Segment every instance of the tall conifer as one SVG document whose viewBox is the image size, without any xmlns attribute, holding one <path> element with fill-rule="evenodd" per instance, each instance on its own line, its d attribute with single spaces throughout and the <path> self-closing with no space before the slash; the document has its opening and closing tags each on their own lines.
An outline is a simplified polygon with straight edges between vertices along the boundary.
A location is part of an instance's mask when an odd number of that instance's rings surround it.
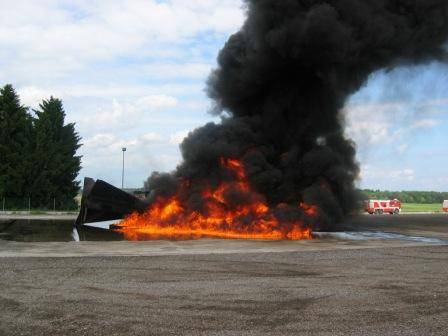
<svg viewBox="0 0 448 336">
<path fill-rule="evenodd" d="M 30 159 L 31 145 L 31 118 L 25 106 L 21 105 L 19 97 L 11 85 L 8 84 L 0 89 L 0 198 L 6 197 L 9 206 L 19 207 L 23 206 L 24 201 L 29 193 L 27 176 L 31 165 Z"/>
<path fill-rule="evenodd" d="M 33 178 L 32 189 L 33 197 L 38 200 L 41 206 L 51 206 L 54 197 L 58 203 L 58 207 L 69 207 L 74 206 L 74 199 L 79 189 L 79 183 L 76 178 L 81 168 L 80 162 L 81 157 L 76 155 L 77 150 L 81 145 L 79 136 L 75 130 L 75 124 L 71 123 L 65 124 L 65 112 L 61 100 L 52 97 L 48 100 L 44 100 L 39 106 L 39 109 L 35 110 L 36 117 L 34 119 L 34 158 L 35 166 L 33 170 Z"/>
</svg>

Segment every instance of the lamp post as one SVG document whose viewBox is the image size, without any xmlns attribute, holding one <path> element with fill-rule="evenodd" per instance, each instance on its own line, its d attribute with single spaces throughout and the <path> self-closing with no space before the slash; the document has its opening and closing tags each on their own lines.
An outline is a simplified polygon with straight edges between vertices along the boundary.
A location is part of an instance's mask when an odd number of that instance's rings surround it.
<svg viewBox="0 0 448 336">
<path fill-rule="evenodd" d="M 124 146 L 122 149 L 122 155 L 123 153 L 122 158 L 123 158 L 122 161 L 122 190 L 124 187 L 124 160 L 126 149 Z"/>
</svg>

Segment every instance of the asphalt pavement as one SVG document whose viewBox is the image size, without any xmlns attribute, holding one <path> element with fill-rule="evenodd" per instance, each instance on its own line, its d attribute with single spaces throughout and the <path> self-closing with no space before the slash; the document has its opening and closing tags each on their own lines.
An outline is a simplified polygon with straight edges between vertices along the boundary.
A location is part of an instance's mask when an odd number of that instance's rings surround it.
<svg viewBox="0 0 448 336">
<path fill-rule="evenodd" d="M 448 246 L 439 244 L 404 243 L 396 240 L 351 242 L 331 240 L 305 242 L 274 242 L 220 241 L 154 242 L 97 242 L 95 253 L 74 257 L 54 248 L 53 243 L 39 243 L 40 254 L 32 255 L 38 250 L 36 246 L 27 250 L 26 243 L 14 246 L 0 243 L 0 329 L 0 335 L 316 335 L 448 335 Z M 416 218 L 364 216 L 347 222 L 347 228 L 373 231 L 385 228 L 399 232 L 429 233 L 434 237 L 446 237 L 448 230 L 447 216 L 434 218 L 426 216 Z M 126 256 L 122 250 L 114 253 L 118 243 L 131 246 L 135 256 Z M 16 257 L 5 257 L 6 253 L 16 248 Z M 72 243 L 66 243 L 67 250 L 73 249 Z M 137 254 L 140 249 L 146 251 L 142 256 Z"/>
</svg>

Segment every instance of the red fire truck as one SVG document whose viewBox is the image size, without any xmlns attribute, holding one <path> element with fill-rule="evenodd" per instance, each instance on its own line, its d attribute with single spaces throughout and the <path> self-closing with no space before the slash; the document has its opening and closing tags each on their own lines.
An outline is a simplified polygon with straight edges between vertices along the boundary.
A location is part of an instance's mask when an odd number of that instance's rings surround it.
<svg viewBox="0 0 448 336">
<path fill-rule="evenodd" d="M 442 208 L 443 206 L 443 211 L 446 212 L 448 212 L 448 200 L 444 200 L 443 204 Z"/>
<path fill-rule="evenodd" d="M 372 214 L 378 214 L 380 215 L 385 213 L 394 214 L 399 214 L 401 211 L 401 202 L 396 199 L 392 200 L 368 200 L 364 202 L 364 209 L 367 213 Z"/>
</svg>

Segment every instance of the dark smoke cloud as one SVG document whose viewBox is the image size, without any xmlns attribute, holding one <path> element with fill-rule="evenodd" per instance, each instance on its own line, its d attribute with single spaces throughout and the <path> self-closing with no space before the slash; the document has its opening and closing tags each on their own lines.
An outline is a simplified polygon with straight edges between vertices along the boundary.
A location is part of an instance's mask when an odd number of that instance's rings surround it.
<svg viewBox="0 0 448 336">
<path fill-rule="evenodd" d="M 300 212 L 292 208 L 302 201 L 318 205 L 321 210 L 321 217 L 315 225 L 325 229 L 338 222 L 357 205 L 354 184 L 358 174 L 354 143 L 344 137 L 343 117 L 340 112 L 349 96 L 358 90 L 373 71 L 405 64 L 410 65 L 436 59 L 443 60 L 446 56 L 443 46 L 448 36 L 448 0 L 343 0 L 337 1 L 297 0 L 251 0 L 247 3 L 247 19 L 241 30 L 229 38 L 218 58 L 218 66 L 208 80 L 208 93 L 215 103 L 213 113 L 222 115 L 223 119 L 219 125 L 211 123 L 193 131 L 180 146 L 184 161 L 173 174 L 154 174 L 146 183 L 153 190 L 152 197 L 172 194 L 177 188 L 181 177 L 191 181 L 185 200 L 192 208 L 200 209 L 201 199 L 199 192 L 204 183 L 213 185 L 229 177 L 219 166 L 219 157 L 239 158 L 244 162 L 251 185 L 273 205 L 284 203 L 291 205 L 278 216 L 301 216 Z"/>
</svg>

